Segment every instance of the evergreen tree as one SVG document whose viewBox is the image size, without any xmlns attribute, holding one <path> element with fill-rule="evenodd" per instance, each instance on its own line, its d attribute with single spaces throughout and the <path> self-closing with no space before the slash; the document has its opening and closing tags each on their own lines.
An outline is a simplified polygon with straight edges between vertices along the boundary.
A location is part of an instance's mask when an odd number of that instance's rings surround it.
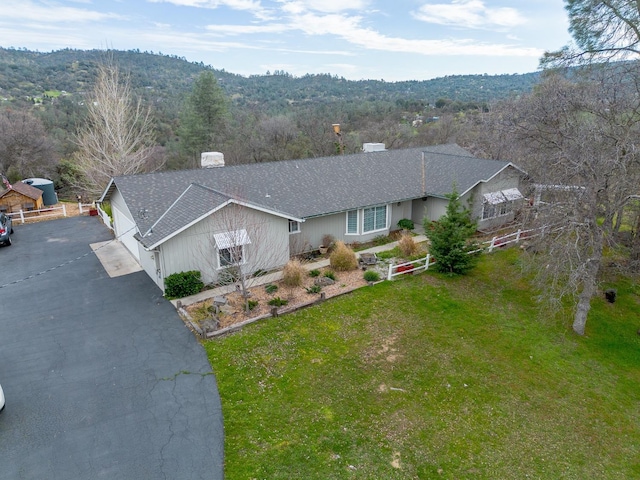
<svg viewBox="0 0 640 480">
<path fill-rule="evenodd" d="M 464 274 L 475 266 L 478 255 L 468 253 L 478 248 L 470 240 L 476 231 L 477 224 L 471 220 L 471 213 L 469 209 L 462 206 L 457 192 L 454 186 L 453 192 L 446 196 L 449 200 L 445 215 L 436 222 L 432 222 L 425 218 L 424 227 L 431 244 L 430 251 L 436 260 L 435 267 L 437 271 L 453 274 Z"/>
<path fill-rule="evenodd" d="M 228 102 L 224 92 L 218 84 L 212 71 L 206 70 L 199 75 L 194 84 L 192 92 L 188 97 L 181 118 L 179 134 L 182 150 L 196 168 L 199 164 L 200 153 L 210 151 L 220 151 L 222 142 L 225 137 L 226 126 L 228 113 Z"/>
</svg>

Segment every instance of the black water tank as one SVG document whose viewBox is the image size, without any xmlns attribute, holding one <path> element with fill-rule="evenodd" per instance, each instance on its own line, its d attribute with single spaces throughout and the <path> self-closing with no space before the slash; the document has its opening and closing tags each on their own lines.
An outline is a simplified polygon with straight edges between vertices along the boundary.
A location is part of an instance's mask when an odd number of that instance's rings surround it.
<svg viewBox="0 0 640 480">
<path fill-rule="evenodd" d="M 43 205 L 48 206 L 54 205 L 58 203 L 57 195 L 55 191 L 53 182 L 51 180 L 40 178 L 30 178 L 21 181 L 24 183 L 30 185 L 43 191 Z"/>
</svg>

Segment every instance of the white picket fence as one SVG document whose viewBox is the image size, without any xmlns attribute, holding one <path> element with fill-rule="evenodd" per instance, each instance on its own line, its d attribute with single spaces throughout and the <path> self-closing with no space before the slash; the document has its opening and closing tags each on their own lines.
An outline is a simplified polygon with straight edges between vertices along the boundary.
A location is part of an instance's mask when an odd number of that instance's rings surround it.
<svg viewBox="0 0 640 480">
<path fill-rule="evenodd" d="M 60 215 L 59 210 L 65 218 L 67 215 L 66 208 L 63 203 L 61 207 L 49 207 L 41 209 L 35 210 L 26 210 L 28 211 L 21 210 L 17 212 L 7 213 L 6 215 L 10 216 L 13 220 L 17 220 L 19 217 L 20 223 L 24 224 L 26 221 L 40 219 L 48 217 L 59 217 Z"/>
<path fill-rule="evenodd" d="M 544 234 L 550 228 L 546 226 L 537 229 L 521 230 L 502 236 L 494 236 L 491 240 L 480 243 L 480 248 L 470 252 L 469 254 L 481 252 L 491 253 L 497 248 L 503 247 L 513 243 L 518 243 L 522 240 L 536 237 Z M 428 270 L 429 266 L 435 264 L 436 261 L 428 253 L 426 257 L 417 260 L 395 265 L 390 263 L 388 270 L 387 281 L 397 276 L 409 273 L 410 274 L 419 271 Z M 414 268 L 405 268 L 411 266 Z"/>
</svg>

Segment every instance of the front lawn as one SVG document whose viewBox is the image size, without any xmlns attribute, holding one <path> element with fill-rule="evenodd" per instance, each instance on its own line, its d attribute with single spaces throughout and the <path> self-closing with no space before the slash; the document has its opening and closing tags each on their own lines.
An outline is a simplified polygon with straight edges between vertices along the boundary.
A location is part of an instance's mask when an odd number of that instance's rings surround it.
<svg viewBox="0 0 640 480">
<path fill-rule="evenodd" d="M 221 393 L 225 428 L 226 479 L 525 479 L 607 479 L 640 478 L 640 308 L 640 288 L 627 280 L 619 280 L 616 304 L 595 299 L 584 339 L 570 332 L 571 315 L 559 320 L 539 315 L 527 282 L 520 278 L 517 248 L 483 256 L 478 267 L 467 276 L 454 279 L 430 272 L 376 285 L 296 313 L 252 325 L 231 336 L 204 343 Z"/>
</svg>

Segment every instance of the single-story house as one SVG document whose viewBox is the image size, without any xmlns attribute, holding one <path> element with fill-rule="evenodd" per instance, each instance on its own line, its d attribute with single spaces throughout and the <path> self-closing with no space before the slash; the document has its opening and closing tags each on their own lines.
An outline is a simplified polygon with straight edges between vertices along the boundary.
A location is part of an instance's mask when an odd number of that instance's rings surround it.
<svg viewBox="0 0 640 480">
<path fill-rule="evenodd" d="M 0 212 L 9 213 L 23 211 L 38 210 L 43 207 L 43 191 L 37 188 L 22 182 L 15 182 L 10 187 L 0 193 Z"/>
<path fill-rule="evenodd" d="M 455 187 L 464 203 L 469 203 L 481 229 L 505 223 L 513 219 L 513 207 L 523 198 L 519 188 L 525 172 L 509 162 L 476 158 L 456 144 L 418 148 L 365 152 L 348 155 L 123 176 L 113 178 L 102 195 L 100 202 L 110 202 L 116 236 L 130 251 L 160 288 L 164 290 L 164 280 L 169 274 L 191 270 L 200 270 L 206 283 L 216 283 L 229 265 L 231 257 L 240 258 L 244 267 L 253 271 L 274 269 L 283 266 L 291 256 L 318 248 L 326 234 L 348 243 L 365 242 L 396 229 L 398 221 L 407 218 L 421 226 L 424 216 L 434 221 L 444 215 L 448 201 L 446 197 Z"/>
</svg>

